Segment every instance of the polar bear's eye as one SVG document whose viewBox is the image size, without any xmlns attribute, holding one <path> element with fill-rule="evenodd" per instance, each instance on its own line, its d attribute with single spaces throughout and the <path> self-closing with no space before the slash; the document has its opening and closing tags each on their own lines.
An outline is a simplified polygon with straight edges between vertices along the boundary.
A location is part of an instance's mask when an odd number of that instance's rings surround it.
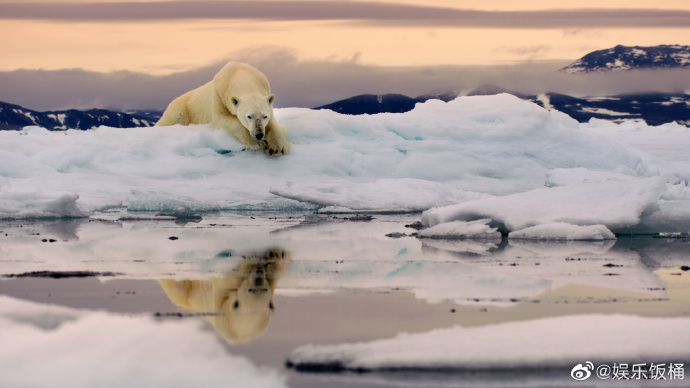
<svg viewBox="0 0 690 388">
<path fill-rule="evenodd" d="M 247 118 L 251 120 L 252 119 L 252 115 L 248 115 Z"/>
<path fill-rule="evenodd" d="M 267 119 L 269 117 L 265 115 L 262 116 L 263 119 Z"/>
<path fill-rule="evenodd" d="M 237 309 L 239 306 L 239 302 L 237 301 L 235 301 L 233 305 L 233 309 Z"/>
</svg>

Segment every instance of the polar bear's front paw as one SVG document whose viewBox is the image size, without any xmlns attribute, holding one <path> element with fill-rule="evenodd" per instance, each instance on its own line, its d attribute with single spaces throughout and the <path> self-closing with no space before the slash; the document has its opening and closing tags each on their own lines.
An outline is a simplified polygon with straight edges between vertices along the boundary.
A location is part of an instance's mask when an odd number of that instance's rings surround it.
<svg viewBox="0 0 690 388">
<path fill-rule="evenodd" d="M 264 258 L 267 261 L 289 260 L 291 256 L 289 252 L 277 249 L 270 249 L 265 253 Z"/>
<path fill-rule="evenodd" d="M 268 155 L 270 156 L 274 156 L 285 155 L 289 153 L 289 143 L 279 143 L 267 142 L 265 146 L 265 150 Z"/>
</svg>

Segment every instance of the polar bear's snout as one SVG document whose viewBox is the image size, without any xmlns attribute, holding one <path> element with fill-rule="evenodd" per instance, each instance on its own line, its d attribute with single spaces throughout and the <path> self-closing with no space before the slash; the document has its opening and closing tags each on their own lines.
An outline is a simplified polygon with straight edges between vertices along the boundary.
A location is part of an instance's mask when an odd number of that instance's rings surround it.
<svg viewBox="0 0 690 388">
<path fill-rule="evenodd" d="M 265 129 L 264 128 L 262 124 L 262 120 L 260 119 L 256 119 L 254 123 L 254 127 L 252 131 L 251 130 L 252 138 L 255 140 L 261 140 L 264 136 Z"/>
<path fill-rule="evenodd" d="M 256 128 L 252 131 L 251 132 L 251 137 L 255 140 L 260 140 L 265 136 L 264 131 L 263 129 L 259 127 L 260 128 Z"/>
</svg>

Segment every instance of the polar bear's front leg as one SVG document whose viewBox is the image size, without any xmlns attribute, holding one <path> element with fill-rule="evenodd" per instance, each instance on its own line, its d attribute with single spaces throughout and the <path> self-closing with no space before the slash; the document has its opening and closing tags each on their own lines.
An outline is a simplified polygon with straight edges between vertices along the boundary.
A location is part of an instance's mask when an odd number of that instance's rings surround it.
<svg viewBox="0 0 690 388">
<path fill-rule="evenodd" d="M 286 155 L 290 152 L 290 143 L 285 140 L 284 135 L 284 129 L 279 125 L 272 116 L 266 128 L 265 149 L 266 153 L 271 156 Z"/>
<path fill-rule="evenodd" d="M 212 127 L 217 128 L 222 128 L 231 135 L 238 139 L 243 145 L 245 149 L 254 151 L 257 150 L 264 149 L 265 142 L 252 139 L 248 131 L 235 116 L 216 111 L 214 114 Z"/>
</svg>

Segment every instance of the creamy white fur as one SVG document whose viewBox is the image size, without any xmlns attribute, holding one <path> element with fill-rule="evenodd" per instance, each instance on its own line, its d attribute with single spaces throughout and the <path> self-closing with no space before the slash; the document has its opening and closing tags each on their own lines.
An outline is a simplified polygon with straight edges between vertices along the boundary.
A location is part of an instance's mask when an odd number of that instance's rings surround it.
<svg viewBox="0 0 690 388">
<path fill-rule="evenodd" d="M 225 129 L 228 133 L 236 137 L 247 149 L 254 150 L 264 149 L 269 155 L 288 154 L 290 145 L 284 140 L 284 130 L 275 120 L 272 106 L 275 96 L 271 94 L 268 80 L 264 74 L 249 64 L 238 62 L 229 62 L 216 75 L 213 80 L 174 99 L 169 105 L 157 124 L 161 126 L 199 124 L 210 123 L 212 127 Z"/>
</svg>

